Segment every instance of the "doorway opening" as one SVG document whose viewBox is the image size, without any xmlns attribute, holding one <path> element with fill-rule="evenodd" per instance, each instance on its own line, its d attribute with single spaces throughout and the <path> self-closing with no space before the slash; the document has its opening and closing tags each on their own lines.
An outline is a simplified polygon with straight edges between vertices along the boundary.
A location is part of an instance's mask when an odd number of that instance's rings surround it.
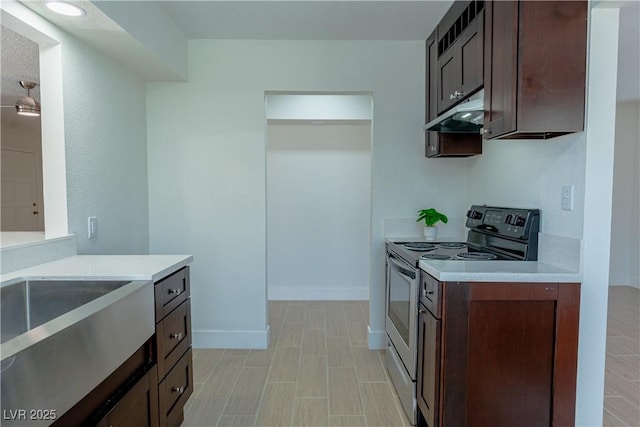
<svg viewBox="0 0 640 427">
<path fill-rule="evenodd" d="M 24 81 L 38 83 L 40 72 L 38 44 L 2 25 L 1 29 L 0 44 L 8 48 L 2 50 L 1 61 L 2 76 L 1 143 L 1 172 L 2 192 L 0 224 L 0 231 L 13 231 L 44 232 L 44 208 L 42 176 L 42 148 L 40 116 L 27 116 L 18 114 L 14 104 L 27 93 L 19 82 Z M 40 99 L 40 86 L 36 85 L 29 93 L 36 101 Z"/>
<path fill-rule="evenodd" d="M 267 127 L 266 160 L 267 264 L 267 286 L 268 300 L 369 300 L 369 287 L 371 225 L 371 174 L 372 94 L 278 94 L 266 95 Z"/>
</svg>

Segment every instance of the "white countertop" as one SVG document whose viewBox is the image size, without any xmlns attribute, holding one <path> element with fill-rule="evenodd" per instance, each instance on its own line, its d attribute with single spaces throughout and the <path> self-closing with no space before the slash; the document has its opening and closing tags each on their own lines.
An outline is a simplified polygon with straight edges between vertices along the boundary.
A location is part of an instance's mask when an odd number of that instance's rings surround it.
<svg viewBox="0 0 640 427">
<path fill-rule="evenodd" d="M 499 261 L 421 260 L 418 267 L 440 281 L 511 282 L 561 282 L 574 283 L 581 282 L 582 278 L 580 273 L 566 270 L 536 261 Z"/>
<path fill-rule="evenodd" d="M 190 255 L 79 255 L 61 259 L 8 273 L 0 276 L 1 285 L 9 284 L 15 279 L 21 278 L 26 279 L 39 279 L 62 280 L 66 279 L 83 280 L 99 279 L 104 280 L 151 280 L 156 281 L 181 268 L 191 263 L 194 258 Z"/>
</svg>

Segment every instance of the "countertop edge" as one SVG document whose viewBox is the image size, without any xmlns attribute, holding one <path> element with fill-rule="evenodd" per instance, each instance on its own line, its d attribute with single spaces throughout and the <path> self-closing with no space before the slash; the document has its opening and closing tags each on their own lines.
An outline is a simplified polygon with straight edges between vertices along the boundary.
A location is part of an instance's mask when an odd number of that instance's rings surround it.
<svg viewBox="0 0 640 427">
<path fill-rule="evenodd" d="M 548 283 L 552 282 L 561 283 L 578 283 L 582 281 L 582 277 L 580 273 L 570 271 L 535 261 L 504 261 L 500 264 L 495 261 L 438 261 L 446 264 L 446 269 L 437 267 L 434 261 L 426 261 L 422 260 L 419 265 L 421 269 L 438 280 L 443 281 L 504 282 L 513 282 Z M 496 266 L 496 271 L 485 271 L 492 266 Z M 478 270 L 473 270 L 474 266 L 478 266 Z M 534 269 L 538 271 L 526 271 Z"/>
</svg>

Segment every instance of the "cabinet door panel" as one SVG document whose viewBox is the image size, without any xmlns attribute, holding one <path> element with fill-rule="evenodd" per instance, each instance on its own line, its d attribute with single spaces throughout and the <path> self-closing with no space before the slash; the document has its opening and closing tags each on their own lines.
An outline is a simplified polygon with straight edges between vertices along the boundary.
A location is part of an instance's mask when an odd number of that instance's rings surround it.
<svg viewBox="0 0 640 427">
<path fill-rule="evenodd" d="M 465 96 L 469 95 L 473 93 L 483 86 L 483 42 L 484 20 L 483 15 L 480 15 L 470 24 L 460 38 L 461 50 L 460 54 L 461 58 L 461 74 L 462 78 L 460 87 Z"/>
<path fill-rule="evenodd" d="M 487 2 L 485 13 L 485 55 L 484 66 L 485 88 L 485 109 L 484 128 L 488 138 L 492 138 L 505 133 L 514 131 L 516 127 L 517 62 L 518 12 L 518 3 L 511 1 L 501 1 L 499 2 Z"/>
<path fill-rule="evenodd" d="M 419 326 L 417 390 L 419 407 L 429 427 L 435 427 L 439 426 L 438 411 L 439 402 L 440 360 L 440 321 L 436 319 L 427 312 L 420 312 L 419 317 Z"/>
<path fill-rule="evenodd" d="M 551 425 L 553 363 L 554 359 L 555 301 L 471 301 L 469 310 L 468 385 L 468 414 L 474 414 L 467 419 L 470 426 L 525 426 L 534 427 Z"/>
<path fill-rule="evenodd" d="M 460 77 L 460 55 L 455 51 L 459 51 L 459 43 L 455 43 L 439 58 L 438 67 L 438 114 L 445 111 L 458 101 L 458 99 L 451 99 L 453 94 L 460 89 L 459 85 Z"/>
</svg>

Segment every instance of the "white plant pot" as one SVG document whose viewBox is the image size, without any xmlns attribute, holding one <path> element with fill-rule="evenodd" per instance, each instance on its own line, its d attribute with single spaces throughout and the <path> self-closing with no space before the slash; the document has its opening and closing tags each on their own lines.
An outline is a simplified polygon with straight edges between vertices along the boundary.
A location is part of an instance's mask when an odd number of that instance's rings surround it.
<svg viewBox="0 0 640 427">
<path fill-rule="evenodd" d="M 429 227 L 425 226 L 424 229 L 424 235 L 426 239 L 426 240 L 431 241 L 436 240 L 437 236 L 438 230 L 436 226 Z"/>
</svg>

